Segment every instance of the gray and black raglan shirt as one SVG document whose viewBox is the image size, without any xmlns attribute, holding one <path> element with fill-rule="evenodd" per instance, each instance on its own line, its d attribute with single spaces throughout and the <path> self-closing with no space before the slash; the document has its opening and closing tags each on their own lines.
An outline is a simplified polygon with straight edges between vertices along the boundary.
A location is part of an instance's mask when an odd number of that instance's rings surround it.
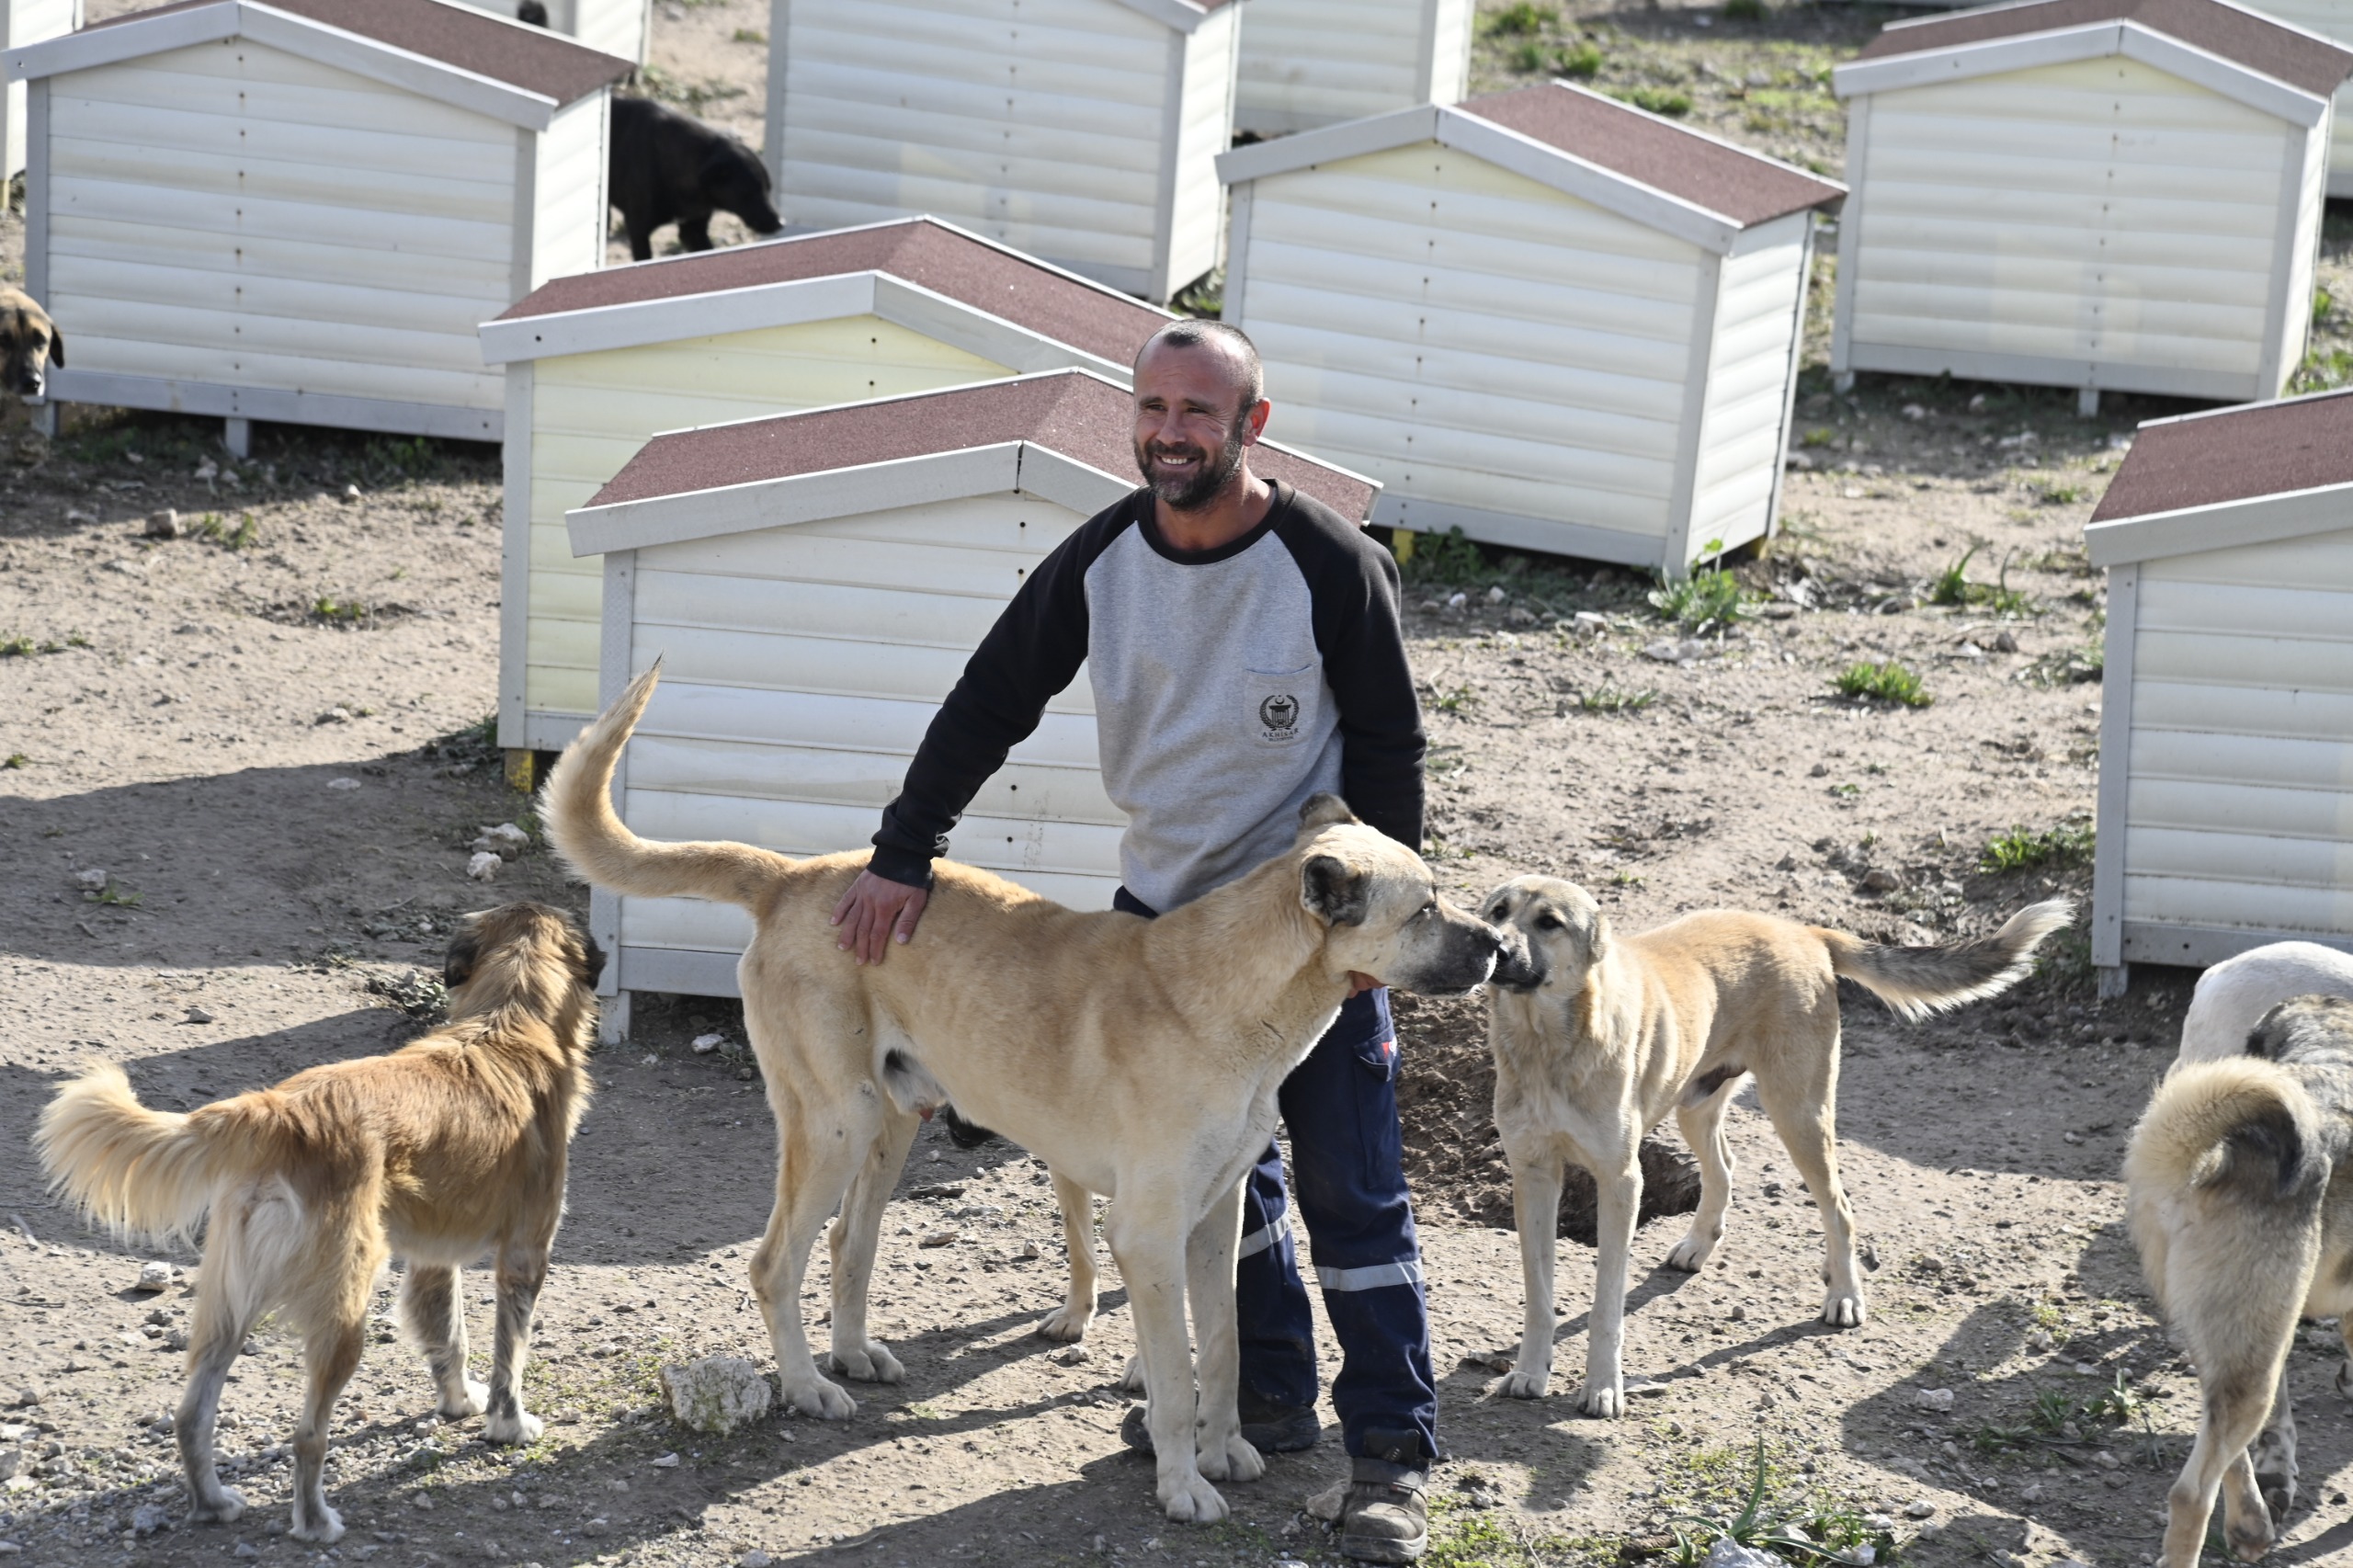
<svg viewBox="0 0 2353 1568">
<path fill-rule="evenodd" d="M 1092 686 L 1106 792 L 1131 818 L 1121 844 L 1122 879 L 1131 893 L 1157 911 L 1175 909 L 1290 848 L 1302 803 L 1317 790 L 1338 791 L 1367 824 L 1418 850 L 1422 833 L 1424 731 L 1401 636 L 1396 568 L 1388 552 L 1330 508 L 1278 483 L 1267 517 L 1245 536 L 1211 551 L 1177 551 L 1159 532 L 1150 491 L 1142 489 L 1084 524 L 1033 571 L 974 654 L 930 726 L 876 838 L 871 870 L 890 880 L 924 887 L 959 815 L 1085 665 Z"/>
</svg>

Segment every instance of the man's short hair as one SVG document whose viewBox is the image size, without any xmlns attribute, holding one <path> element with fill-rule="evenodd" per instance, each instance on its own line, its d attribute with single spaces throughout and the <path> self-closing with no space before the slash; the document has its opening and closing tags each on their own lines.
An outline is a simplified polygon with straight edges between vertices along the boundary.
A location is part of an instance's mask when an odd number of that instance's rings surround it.
<svg viewBox="0 0 2353 1568">
<path fill-rule="evenodd" d="M 1172 322 L 1158 330 L 1145 344 L 1135 358 L 1138 366 L 1154 347 L 1164 345 L 1178 347 L 1211 347 L 1222 351 L 1237 361 L 1243 370 L 1245 396 L 1239 412 L 1246 413 L 1264 400 L 1264 377 L 1261 362 L 1254 343 L 1240 328 L 1222 322 L 1188 318 Z"/>
</svg>

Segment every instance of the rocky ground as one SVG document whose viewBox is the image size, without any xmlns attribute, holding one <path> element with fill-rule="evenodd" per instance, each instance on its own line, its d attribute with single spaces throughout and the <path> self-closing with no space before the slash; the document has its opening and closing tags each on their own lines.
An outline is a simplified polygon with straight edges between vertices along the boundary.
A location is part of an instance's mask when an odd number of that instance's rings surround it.
<svg viewBox="0 0 2353 1568">
<path fill-rule="evenodd" d="M 431 1012 L 439 945 L 455 913 L 508 895 L 579 904 L 484 743 L 496 665 L 496 458 L 491 450 L 263 426 L 251 462 L 232 465 L 204 423 L 84 410 L 49 455 L 0 479 L 0 1555 L 75 1564 L 315 1559 L 283 1535 L 296 1344 L 267 1325 L 228 1390 L 222 1445 L 255 1510 L 236 1527 L 188 1527 L 164 1416 L 176 1400 L 188 1280 L 135 1290 L 142 1258 L 85 1232 L 45 1198 L 25 1139 L 57 1076 L 93 1051 L 123 1062 L 151 1102 L 182 1108 L 413 1037 Z M 1866 1327 L 1819 1329 L 1815 1216 L 1753 1103 L 1733 1117 L 1739 1197 L 1725 1247 L 1699 1278 L 1657 1269 L 1682 1221 L 1662 1216 L 1639 1234 L 1628 1369 L 1645 1381 L 1624 1421 L 1580 1420 L 1564 1397 L 1582 1362 L 1591 1253 L 1564 1242 L 1555 1397 L 1497 1400 L 1494 1358 L 1517 1338 L 1519 1287 L 1476 1004 L 1400 1004 L 1411 1164 L 1423 1219 L 1446 1436 L 1432 1562 L 1458 1568 L 1674 1560 L 1676 1520 L 1729 1516 L 1755 1482 L 1827 1544 L 1862 1538 L 1926 1565 L 2145 1562 L 2195 1416 L 2196 1386 L 2152 1320 L 2123 1227 L 2116 1170 L 2124 1137 L 2170 1054 L 2190 975 L 2143 970 L 2124 1002 L 2096 1002 L 2079 931 L 2015 994 L 1920 1027 L 1850 996 L 1840 1123 L 1845 1176 L 1874 1263 Z M 2086 893 L 2103 584 L 2083 562 L 2079 530 L 2137 421 L 2183 406 L 2128 398 L 2083 421 L 2066 393 L 1866 378 L 1850 398 L 1831 394 L 1813 354 L 1779 542 L 1735 569 L 1747 611 L 1726 627 L 1657 608 L 1626 574 L 1421 542 L 1408 571 L 1409 629 L 1432 737 L 1432 862 L 1462 896 L 1534 869 L 1582 881 L 1628 929 L 1722 903 L 1910 940 L 1977 933 L 2033 897 Z M 876 1317 L 908 1369 L 842 1425 L 775 1417 L 724 1440 L 679 1429 L 660 1409 L 656 1369 L 705 1353 L 767 1358 L 744 1275 L 769 1190 L 773 1138 L 729 1005 L 683 998 L 645 1007 L 598 1074 L 528 1386 L 548 1432 L 520 1451 L 485 1447 L 477 1422 L 439 1423 L 419 1359 L 383 1329 L 342 1409 L 329 1486 L 350 1528 L 335 1561 L 703 1564 L 769 1558 L 882 1564 L 1331 1562 L 1329 1541 L 1297 1506 L 1341 1465 L 1331 1443 L 1227 1491 L 1233 1519 L 1188 1530 L 1155 1517 L 1150 1468 L 1117 1442 L 1131 1328 L 1116 1278 L 1083 1358 L 1036 1337 L 1063 1267 L 1049 1189 L 1017 1150 L 963 1153 L 927 1132 L 886 1221 Z M 1702 122 L 1786 156 L 1836 165 L 1836 109 L 1817 72 L 1878 18 L 1841 8 L 1774 10 L 1759 22 L 1672 7 L 1572 14 L 1482 40 L 1482 82 L 1508 77 L 1521 43 L 1600 51 L 1597 82 L 1684 91 Z M 763 6 L 658 7 L 655 86 L 757 139 Z M 2341 1562 L 2353 1548 L 2353 1427 L 2331 1389 L 2334 1334 L 2294 1355 L 2306 1490 L 2279 1561 Z M 1917 676 L 1927 706 L 1855 699 L 1833 686 L 1853 665 L 1893 663 Z M 512 821 L 532 842 L 486 886 L 465 876 L 472 839 Z M 2323 283 L 2353 297 L 2353 220 L 2330 223 Z M 2347 331 L 2336 305 L 2308 377 L 2328 377 Z M 1749 82 L 1782 56 L 1814 85 Z M 183 537 L 150 539 L 145 518 L 169 507 Z"/>
</svg>

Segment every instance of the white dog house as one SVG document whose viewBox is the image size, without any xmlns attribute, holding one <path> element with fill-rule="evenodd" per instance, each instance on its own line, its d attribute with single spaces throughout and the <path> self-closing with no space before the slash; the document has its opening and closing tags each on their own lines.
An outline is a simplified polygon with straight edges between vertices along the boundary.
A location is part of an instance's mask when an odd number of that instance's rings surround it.
<svg viewBox="0 0 2353 1568">
<path fill-rule="evenodd" d="M 585 46 L 643 64 L 647 57 L 651 30 L 652 0 L 544 0 L 549 17 L 548 28 Z M 455 0 L 476 9 L 508 19 L 517 17 L 517 0 Z"/>
<path fill-rule="evenodd" d="M 624 821 L 648 838 L 745 840 L 797 856 L 866 847 L 936 710 L 1026 574 L 1085 519 L 1134 490 L 1131 396 L 1121 383 L 1081 369 L 658 436 L 568 524 L 575 552 L 604 557 L 600 700 L 608 702 L 659 656 L 665 679 L 625 756 L 617 789 Z M 1075 908 L 1108 908 L 1117 883 L 1122 819 L 1100 784 L 1091 693 L 1082 676 L 973 802 L 950 842 L 953 858 L 996 871 Z M 607 968 L 607 994 L 648 990 L 732 996 L 750 921 L 732 907 L 688 900 L 620 900 L 595 893 L 591 926 L 618 961 Z M 1253 469 L 1361 519 L 1377 488 L 1367 480 L 1263 442 L 1254 451 Z"/>
<path fill-rule="evenodd" d="M 1223 315 L 1251 333 L 1266 362 L 1269 395 L 1299 444 L 1383 483 L 1376 521 L 1411 531 L 1459 528 L 1474 540 L 1682 573 L 1692 559 L 1768 535 L 1773 526 L 1796 370 L 1814 210 L 1842 195 L 1838 186 L 1580 88 L 1552 83 L 1446 107 L 1429 105 L 1237 149 L 1219 161 L 1234 202 Z"/>
<path fill-rule="evenodd" d="M 83 0 L 0 0 L 0 53 L 68 33 L 82 26 Z M 0 109 L 0 184 L 5 182 L 25 168 L 27 85 L 23 82 L 11 77 L 5 85 L 5 108 Z"/>
<path fill-rule="evenodd" d="M 2253 8 L 2278 19 L 2345 46 L 2353 46 L 2353 0 L 2266 0 Z M 2353 197 L 2353 80 L 2339 86 L 2335 95 L 2334 127 L 2328 158 L 2327 193 L 2333 197 Z"/>
<path fill-rule="evenodd" d="M 118 18 L 6 54 L 10 76 L 29 83 L 26 284 L 63 329 L 71 366 L 51 370 L 50 398 L 227 416 L 237 447 L 253 418 L 494 441 L 504 427 L 501 374 L 482 359 L 476 326 L 551 276 L 597 266 L 605 247 L 608 88 L 631 64 L 534 28 L 435 0 L 204 0 Z"/>
<path fill-rule="evenodd" d="M 2291 937 L 2353 949 L 2353 392 L 2340 392 L 2146 423 L 2086 531 L 2091 560 L 2109 572 L 2092 949 L 2106 993 L 2120 993 L 2130 960 L 2202 966 L 2261 944 Z"/>
<path fill-rule="evenodd" d="M 1427 103 L 1454 103 L 1466 90 L 1473 30 L 1474 0 L 1248 0 L 1243 11 L 1234 129 L 1269 136 L 1312 129 Z"/>
<path fill-rule="evenodd" d="M 1168 313 L 932 220 L 912 220 L 617 267 L 551 281 L 481 329 L 483 358 L 506 369 L 506 423 L 500 719 L 501 745 L 516 750 L 558 750 L 597 710 L 601 578 L 597 562 L 573 558 L 563 516 L 584 504 L 657 432 L 921 392 L 1063 367 L 1085 367 L 1126 382 L 1134 356 Z"/>
<path fill-rule="evenodd" d="M 1239 0 L 772 0 L 766 151 L 783 217 L 796 233 L 928 212 L 1138 296 L 1163 301 L 1218 264 L 1224 203 L 1212 161 L 1231 136 Z"/>
<path fill-rule="evenodd" d="M 2330 98 L 2353 70 L 2353 53 L 2221 0 L 2033 0 L 1891 25 L 1833 78 L 1849 106 L 1847 175 L 1853 190 L 1840 225 L 1832 370 L 1958 376 L 2078 388 L 2089 411 L 2104 389 L 2239 401 L 2276 396 L 2301 358 L 2307 334 L 2330 131 Z"/>
</svg>

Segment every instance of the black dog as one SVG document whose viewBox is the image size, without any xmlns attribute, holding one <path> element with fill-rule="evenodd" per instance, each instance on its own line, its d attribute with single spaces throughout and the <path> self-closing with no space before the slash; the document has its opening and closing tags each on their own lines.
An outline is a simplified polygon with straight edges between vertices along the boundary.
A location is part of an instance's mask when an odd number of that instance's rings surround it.
<svg viewBox="0 0 2353 1568">
<path fill-rule="evenodd" d="M 645 98 L 615 97 L 611 106 L 611 146 L 608 183 L 610 202 L 620 210 L 634 259 L 651 259 L 653 230 L 675 220 L 685 250 L 710 251 L 709 222 L 714 211 L 731 211 L 759 234 L 774 233 L 783 225 L 770 200 L 771 178 L 758 158 L 741 141 Z"/>
<path fill-rule="evenodd" d="M 517 12 L 517 19 L 525 24 L 543 28 L 551 26 L 549 13 L 543 0 L 520 0 Z"/>
</svg>

